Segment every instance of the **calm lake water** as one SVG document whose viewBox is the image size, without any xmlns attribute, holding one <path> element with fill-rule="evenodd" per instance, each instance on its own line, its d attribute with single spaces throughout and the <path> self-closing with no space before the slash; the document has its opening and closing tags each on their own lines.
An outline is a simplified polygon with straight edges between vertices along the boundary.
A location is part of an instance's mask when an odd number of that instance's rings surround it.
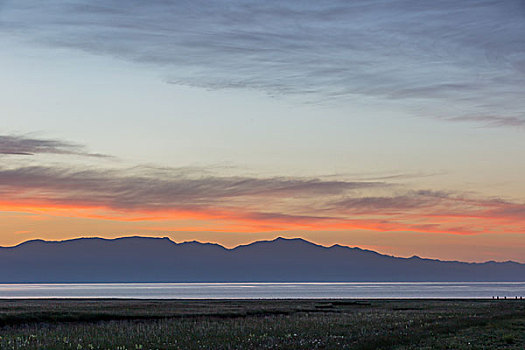
<svg viewBox="0 0 525 350">
<path fill-rule="evenodd" d="M 497 296 L 510 298 L 521 297 L 525 298 L 525 282 L 489 283 L 450 283 L 434 282 L 432 283 L 113 283 L 91 284 L 0 284 L 0 298 L 136 298 L 147 299 L 151 298 L 162 299 L 224 299 L 271 298 L 491 298 Z"/>
</svg>

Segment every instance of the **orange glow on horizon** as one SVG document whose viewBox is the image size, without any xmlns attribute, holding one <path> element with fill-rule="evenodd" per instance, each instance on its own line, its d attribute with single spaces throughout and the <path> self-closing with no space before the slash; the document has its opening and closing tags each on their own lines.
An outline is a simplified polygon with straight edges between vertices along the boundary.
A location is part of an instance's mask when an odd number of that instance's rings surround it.
<svg viewBox="0 0 525 350">
<path fill-rule="evenodd" d="M 0 211 L 11 211 L 58 217 L 69 217 L 133 223 L 150 222 L 171 222 L 167 225 L 157 224 L 140 227 L 152 231 L 185 231 L 202 232 L 206 231 L 223 232 L 243 232 L 247 233 L 302 230 L 307 231 L 341 231 L 364 230 L 383 232 L 392 232 L 411 231 L 425 233 L 472 235 L 488 232 L 523 233 L 525 229 L 523 222 L 499 217 L 484 216 L 479 213 L 475 214 L 455 213 L 450 214 L 418 213 L 411 212 L 404 215 L 382 215 L 360 214 L 358 218 L 350 218 L 340 215 L 332 217 L 320 217 L 285 215 L 271 215 L 259 214 L 241 210 L 237 208 L 183 210 L 179 209 L 137 210 L 116 210 L 112 208 L 82 203 L 77 204 L 55 203 L 50 203 L 44 200 L 38 201 L 5 201 L 0 201 Z M 188 226 L 187 221 L 193 222 Z"/>
</svg>

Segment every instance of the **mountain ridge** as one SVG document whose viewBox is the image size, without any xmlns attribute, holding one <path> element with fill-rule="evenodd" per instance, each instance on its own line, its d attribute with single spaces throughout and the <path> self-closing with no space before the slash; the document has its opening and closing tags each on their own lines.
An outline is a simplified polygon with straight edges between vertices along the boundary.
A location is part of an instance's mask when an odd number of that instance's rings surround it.
<svg viewBox="0 0 525 350">
<path fill-rule="evenodd" d="M 235 246 L 231 248 L 225 247 L 218 243 L 206 242 L 201 242 L 196 240 L 176 242 L 167 237 L 137 236 L 123 236 L 114 238 L 92 237 L 83 237 L 61 240 L 55 240 L 33 239 L 22 242 L 12 246 L 0 246 L 0 249 L 12 249 L 21 247 L 33 243 L 56 244 L 60 244 L 92 240 L 97 240 L 111 242 L 134 239 L 144 240 L 167 241 L 175 245 L 181 245 L 198 244 L 204 246 L 216 246 L 228 251 L 233 251 L 237 249 L 267 243 L 271 243 L 284 241 L 289 242 L 302 242 L 317 247 L 327 249 L 338 248 L 349 249 L 372 253 L 382 256 L 400 259 L 417 259 L 429 261 L 461 263 L 466 264 L 482 264 L 495 263 L 499 264 L 508 263 L 513 263 L 521 265 L 525 265 L 525 263 L 521 263 L 516 261 L 511 260 L 499 261 L 491 260 L 480 262 L 472 262 L 457 260 L 445 260 L 434 258 L 421 257 L 417 255 L 409 257 L 402 257 L 388 254 L 380 253 L 376 251 L 362 248 L 342 245 L 337 243 L 329 246 L 326 246 L 306 240 L 302 238 L 286 238 L 280 236 L 270 240 L 261 240 Z"/>
<path fill-rule="evenodd" d="M 177 243 L 166 237 L 129 236 L 111 239 L 95 237 L 78 238 L 60 241 L 30 240 L 11 247 L 0 247 L 0 283 L 49 282 L 321 282 L 458 281 L 525 281 L 525 264 L 511 261 L 501 262 L 473 262 L 445 261 L 414 256 L 409 258 L 397 257 L 359 248 L 339 245 L 324 246 L 299 238 L 290 239 L 281 237 L 271 240 L 263 240 L 230 248 L 214 243 L 204 243 L 193 241 Z"/>
</svg>

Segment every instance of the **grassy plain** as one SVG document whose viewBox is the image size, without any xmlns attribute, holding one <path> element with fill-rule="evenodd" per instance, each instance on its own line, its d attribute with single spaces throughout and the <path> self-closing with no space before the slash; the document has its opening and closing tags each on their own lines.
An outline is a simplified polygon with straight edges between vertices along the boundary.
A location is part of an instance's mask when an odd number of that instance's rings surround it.
<svg viewBox="0 0 525 350">
<path fill-rule="evenodd" d="M 0 300 L 0 349 L 383 349 L 525 349 L 525 300 L 201 300 Z"/>
</svg>

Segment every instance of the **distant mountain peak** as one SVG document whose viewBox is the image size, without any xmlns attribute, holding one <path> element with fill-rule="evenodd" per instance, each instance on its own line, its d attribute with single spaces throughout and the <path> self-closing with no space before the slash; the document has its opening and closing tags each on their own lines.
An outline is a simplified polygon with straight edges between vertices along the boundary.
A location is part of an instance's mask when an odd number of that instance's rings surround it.
<svg viewBox="0 0 525 350">
<path fill-rule="evenodd" d="M 278 237 L 271 241 L 269 242 L 276 242 L 295 243 L 304 243 L 314 245 L 318 245 L 302 238 L 292 238 Z"/>
</svg>

